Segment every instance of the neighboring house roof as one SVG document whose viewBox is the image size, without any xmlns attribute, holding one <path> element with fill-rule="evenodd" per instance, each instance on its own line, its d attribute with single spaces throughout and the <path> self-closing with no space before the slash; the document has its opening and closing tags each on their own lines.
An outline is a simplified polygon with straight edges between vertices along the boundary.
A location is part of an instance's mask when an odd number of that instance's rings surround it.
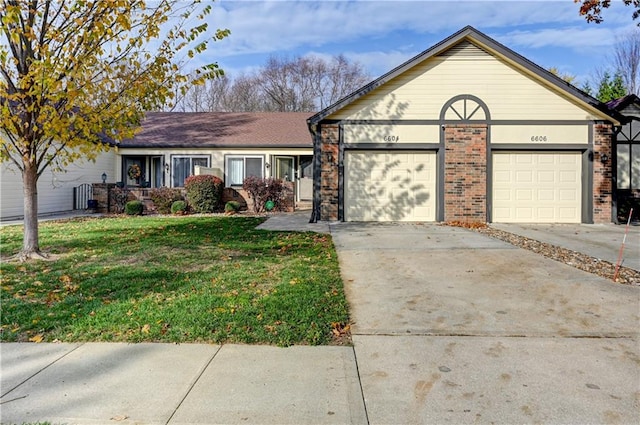
<svg viewBox="0 0 640 425">
<path fill-rule="evenodd" d="M 310 148 L 314 145 L 306 123 L 309 113 L 302 112 L 266 113 L 268 112 L 250 113 L 205 112 L 200 113 L 180 112 L 156 112 L 147 114 L 141 125 L 141 130 L 133 139 L 124 141 L 119 144 L 119 148 L 253 148 L 257 147 L 280 148 Z"/>
<path fill-rule="evenodd" d="M 606 104 L 611 110 L 616 111 L 626 117 L 626 119 L 620 122 L 625 123 L 632 119 L 638 119 L 640 116 L 640 99 L 636 94 L 631 94 L 625 96 L 621 98 L 610 101 Z"/>
<path fill-rule="evenodd" d="M 630 94 L 623 97 L 607 102 L 606 104 L 610 109 L 620 111 L 629 105 L 633 103 L 640 103 L 640 98 L 634 94 Z"/>
<path fill-rule="evenodd" d="M 307 120 L 309 126 L 316 124 L 342 108 L 424 61 L 438 55 L 465 40 L 470 40 L 480 45 L 487 50 L 504 58 L 524 68 L 549 84 L 565 92 L 604 114 L 619 121 L 623 117 L 615 111 L 610 109 L 603 103 L 572 85 L 561 78 L 539 66 L 472 27 L 467 26 L 459 31 L 373 81 L 314 115 Z"/>
</svg>

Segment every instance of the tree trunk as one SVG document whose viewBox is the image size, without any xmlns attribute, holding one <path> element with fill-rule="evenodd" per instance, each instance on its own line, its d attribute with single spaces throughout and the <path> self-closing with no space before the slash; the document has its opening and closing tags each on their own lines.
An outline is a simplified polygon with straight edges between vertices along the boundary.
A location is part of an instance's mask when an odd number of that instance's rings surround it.
<svg viewBox="0 0 640 425">
<path fill-rule="evenodd" d="M 23 246 L 21 254 L 25 257 L 30 257 L 34 254 L 39 254 L 40 250 L 39 243 L 38 220 L 38 207 L 37 184 L 38 177 L 36 167 L 25 164 L 25 168 L 22 174 L 23 180 L 24 216 L 24 223 Z"/>
</svg>

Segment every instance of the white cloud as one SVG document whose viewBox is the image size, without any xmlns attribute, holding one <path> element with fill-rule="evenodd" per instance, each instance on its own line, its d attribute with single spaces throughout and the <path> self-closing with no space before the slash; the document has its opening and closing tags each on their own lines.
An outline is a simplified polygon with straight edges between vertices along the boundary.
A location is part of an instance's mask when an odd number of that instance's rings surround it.
<svg viewBox="0 0 640 425">
<path fill-rule="evenodd" d="M 290 50 L 306 45 L 317 47 L 329 44 L 353 41 L 360 38 L 381 39 L 395 31 L 408 31 L 420 34 L 452 33 L 467 25 L 472 25 L 483 31 L 498 28 L 534 25 L 584 22 L 577 14 L 577 6 L 569 1 L 553 2 L 498 2 L 476 1 L 472 2 L 430 1 L 363 1 L 357 2 L 337 1 L 303 2 L 285 1 L 222 1 L 213 12 L 215 25 L 231 29 L 232 35 L 218 55 L 235 55 Z"/>
<path fill-rule="evenodd" d="M 217 28 L 229 28 L 232 34 L 229 38 L 211 45 L 207 52 L 212 61 L 218 61 L 229 75 L 264 64 L 269 54 L 304 55 L 313 52 L 330 56 L 340 53 L 363 64 L 373 76 L 379 76 L 467 25 L 471 25 L 512 49 L 535 61 L 561 65 L 556 51 L 566 49 L 566 67 L 570 69 L 579 67 L 571 64 L 572 55 L 583 62 L 588 54 L 596 61 L 602 60 L 602 49 L 612 46 L 616 35 L 626 29 L 636 27 L 631 17 L 632 10 L 617 2 L 603 12 L 605 23 L 600 25 L 588 24 L 578 13 L 578 5 L 569 0 L 553 1 L 431 1 L 425 0 L 389 1 L 258 1 L 220 0 L 214 4 L 210 24 Z M 555 56 L 546 59 L 547 51 L 555 51 Z"/>
</svg>

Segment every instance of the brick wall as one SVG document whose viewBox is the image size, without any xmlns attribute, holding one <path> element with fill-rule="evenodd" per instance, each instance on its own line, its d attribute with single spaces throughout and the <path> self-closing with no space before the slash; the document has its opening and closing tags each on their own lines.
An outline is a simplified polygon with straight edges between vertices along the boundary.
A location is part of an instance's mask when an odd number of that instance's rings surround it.
<svg viewBox="0 0 640 425">
<path fill-rule="evenodd" d="M 222 198 L 223 204 L 229 201 L 235 201 L 240 203 L 241 209 L 245 209 L 253 213 L 253 201 L 245 190 L 241 188 L 224 188 Z M 291 212 L 295 211 L 295 199 L 294 182 L 284 182 L 284 197 L 280 202 L 280 211 Z"/>
<path fill-rule="evenodd" d="M 445 126 L 445 168 L 444 199 L 445 221 L 486 222 L 487 216 L 486 190 L 487 168 L 487 126 L 475 124 L 457 124 Z"/>
<path fill-rule="evenodd" d="M 602 123 L 594 125 L 593 185 L 593 217 L 594 223 L 610 223 L 612 220 L 612 159 L 613 155 L 612 148 L 613 129 L 611 124 Z M 607 155 L 609 159 L 603 163 L 601 159 L 603 155 Z"/>
<path fill-rule="evenodd" d="M 339 134 L 339 127 L 336 125 L 323 125 L 321 128 L 321 137 L 322 141 L 321 146 L 321 193 L 320 220 L 338 220 L 338 202 L 339 198 L 338 187 Z"/>
<path fill-rule="evenodd" d="M 111 189 L 115 187 L 115 184 L 111 183 L 93 183 L 93 199 L 98 201 L 98 206 L 95 212 L 103 213 L 107 213 L 111 211 L 107 211 L 111 205 L 108 199 Z"/>
</svg>

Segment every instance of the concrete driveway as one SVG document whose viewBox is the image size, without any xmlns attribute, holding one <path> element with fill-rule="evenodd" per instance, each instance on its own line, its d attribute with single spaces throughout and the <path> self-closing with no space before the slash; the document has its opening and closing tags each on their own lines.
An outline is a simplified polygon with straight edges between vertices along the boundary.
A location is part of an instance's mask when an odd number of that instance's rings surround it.
<svg viewBox="0 0 640 425">
<path fill-rule="evenodd" d="M 640 357 L 638 326 L 640 322 L 640 288 L 620 285 L 468 230 L 430 224 L 363 224 L 342 223 L 331 226 L 352 311 L 354 344 L 369 423 L 640 423 Z"/>
</svg>

